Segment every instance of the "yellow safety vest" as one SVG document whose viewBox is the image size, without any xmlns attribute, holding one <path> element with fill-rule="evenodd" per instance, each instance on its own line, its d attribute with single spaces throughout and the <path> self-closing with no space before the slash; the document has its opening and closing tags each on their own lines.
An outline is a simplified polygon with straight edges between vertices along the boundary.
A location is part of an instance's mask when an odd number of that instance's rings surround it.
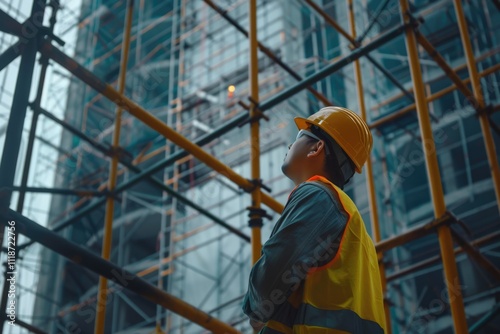
<svg viewBox="0 0 500 334">
<path fill-rule="evenodd" d="M 311 334 L 328 333 L 363 333 L 372 334 L 385 333 L 386 329 L 382 288 L 376 251 L 372 241 L 366 230 L 363 220 L 357 208 L 350 198 L 339 188 L 322 176 L 314 176 L 307 181 L 321 181 L 332 189 L 332 194 L 336 196 L 348 216 L 348 220 L 336 255 L 330 262 L 323 266 L 310 269 L 306 277 L 273 317 L 261 331 L 262 334 L 277 333 Z"/>
</svg>

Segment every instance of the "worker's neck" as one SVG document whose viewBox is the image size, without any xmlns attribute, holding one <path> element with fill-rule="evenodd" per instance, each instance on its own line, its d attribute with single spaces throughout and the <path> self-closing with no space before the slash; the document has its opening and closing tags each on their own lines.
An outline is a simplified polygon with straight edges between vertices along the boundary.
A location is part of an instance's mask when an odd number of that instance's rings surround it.
<svg viewBox="0 0 500 334">
<path fill-rule="evenodd" d="M 307 172 L 305 172 L 301 175 L 297 177 L 292 179 L 293 183 L 294 181 L 295 186 L 297 186 L 302 183 L 307 181 L 308 180 L 312 177 L 317 175 L 320 176 L 326 177 L 326 175 L 323 170 L 311 170 Z"/>
</svg>

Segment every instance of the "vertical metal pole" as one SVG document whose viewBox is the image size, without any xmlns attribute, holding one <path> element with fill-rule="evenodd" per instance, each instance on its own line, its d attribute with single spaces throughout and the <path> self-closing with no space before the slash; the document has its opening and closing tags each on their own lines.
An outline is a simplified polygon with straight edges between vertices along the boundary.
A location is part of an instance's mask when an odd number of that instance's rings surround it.
<svg viewBox="0 0 500 334">
<path fill-rule="evenodd" d="M 261 246 L 261 238 L 262 216 L 258 212 L 261 206 L 261 193 L 259 184 L 260 178 L 260 149 L 259 124 L 257 106 L 259 99 L 258 69 L 257 44 L 257 0 L 249 0 L 249 54 L 250 58 L 249 73 L 250 99 L 251 97 L 250 112 L 251 126 L 250 130 L 251 140 L 251 151 L 250 155 L 251 171 L 252 180 L 256 181 L 255 188 L 252 192 L 252 202 L 251 209 L 255 210 L 250 212 L 250 218 L 252 250 L 252 263 L 254 263 L 260 258 Z"/>
<path fill-rule="evenodd" d="M 437 157 L 425 93 L 417 47 L 416 37 L 412 27 L 406 27 L 406 46 L 408 54 L 415 96 L 420 131 L 421 133 L 425 160 L 435 217 L 440 218 L 445 214 L 446 208 Z M 452 238 L 449 226 L 443 225 L 438 228 L 438 234 L 445 277 L 445 282 L 448 289 L 450 307 L 454 325 L 455 333 L 468 333 L 464 307 L 457 267 L 455 259 Z M 408 0 L 400 0 L 400 4 L 403 17 L 405 23 L 409 23 L 410 21 Z"/>
<path fill-rule="evenodd" d="M 38 34 L 38 30 L 42 25 L 45 5 L 45 1 L 34 1 L 29 21 L 31 28 L 23 27 L 22 33 L 26 44 L 25 50 L 22 55 L 9 119 L 0 166 L 0 191 L 0 207 L 9 207 L 11 198 L 12 190 L 7 190 L 13 186 L 18 159 L 24 121 L 28 104 L 34 66 L 36 57 L 38 38 L 34 35 Z"/>
<path fill-rule="evenodd" d="M 17 202 L 17 212 L 22 214 L 24 206 L 26 192 L 25 190 L 27 186 L 33 151 L 39 116 L 39 109 L 41 102 L 49 60 L 47 56 L 41 54 L 40 59 L 41 67 L 36 96 L 34 101 L 32 110 L 33 112 L 27 147 L 22 174 L 18 201 Z M 55 25 L 57 12 L 59 8 L 57 2 L 48 5 L 52 7 L 49 31 L 52 32 Z M 15 256 L 17 259 L 18 251 L 18 237 L 14 241 Z M 8 294 L 8 285 L 4 283 L 2 296 Z"/>
<path fill-rule="evenodd" d="M 134 0 L 128 0 L 127 3 L 125 28 L 123 36 L 122 49 L 118 86 L 118 90 L 122 95 L 125 89 L 126 75 L 130 42 L 130 35 L 132 23 L 134 4 Z M 115 189 L 117 176 L 118 158 L 116 149 L 119 147 L 121 124 L 122 109 L 119 103 L 116 110 L 115 121 L 112 146 L 115 150 L 111 162 L 108 189 L 111 193 Z M 105 321 L 107 297 L 107 278 L 100 275 L 97 302 L 95 328 L 95 333 L 99 334 L 103 334 L 105 329 Z M 111 196 L 107 198 L 106 204 L 105 223 L 103 237 L 102 256 L 105 260 L 109 260 L 111 251 L 112 241 L 112 231 L 114 208 L 114 198 Z"/>
<path fill-rule="evenodd" d="M 478 104 L 478 110 L 484 110 L 485 104 L 482 92 L 480 80 L 477 70 L 474 56 L 467 25 L 464 14 L 461 0 L 453 0 L 458 23 L 465 54 L 468 69 L 471 81 L 474 97 Z M 484 111 L 479 114 L 480 124 L 483 134 L 488 160 L 492 175 L 493 183 L 497 201 L 497 205 L 500 211 L 500 171 L 495 146 L 491 132 L 488 116 Z"/>
<path fill-rule="evenodd" d="M 31 14 L 27 24 L 22 28 L 22 37 L 26 42 L 26 46 L 22 55 L 16 83 L 14 95 L 8 124 L 6 134 L 0 167 L 0 209 L 7 209 L 10 205 L 12 191 L 10 190 L 14 183 L 15 173 L 17 165 L 25 117 L 29 101 L 29 97 L 31 86 L 38 45 L 38 29 L 42 26 L 45 7 L 45 1 L 39 0 L 34 0 L 32 7 Z M 11 270 L 5 270 L 4 277 L 3 293 L 0 299 L 0 334 L 3 334 L 3 324 L 6 319 L 5 314 L 7 303 L 9 281 L 6 280 L 11 276 L 6 273 Z M 3 243 L 5 225 L 0 228 L 0 243 Z"/>
<path fill-rule="evenodd" d="M 26 193 L 24 189 L 27 185 L 27 184 L 31 162 L 31 158 L 33 149 L 39 115 L 39 109 L 41 102 L 45 82 L 45 78 L 49 62 L 49 58 L 42 54 L 40 58 L 41 69 L 40 74 L 36 97 L 33 103 L 33 114 L 25 158 L 21 183 L 21 188 L 19 192 L 19 197 L 17 205 L 17 212 L 22 214 L 25 196 Z M 59 8 L 57 2 L 52 5 L 52 11 L 50 19 L 50 26 L 49 31 L 52 32 L 56 21 L 56 15 Z"/>
<path fill-rule="evenodd" d="M 366 172 L 368 197 L 370 212 L 371 224 L 375 243 L 381 242 L 381 236 L 378 215 L 378 211 L 376 199 L 375 186 L 373 175 L 373 168 L 371 158 L 370 156 L 366 164 Z M 355 60 L 354 63 L 355 81 L 357 93 L 357 98 L 362 118 L 367 122 L 367 116 L 363 91 L 363 84 L 361 68 L 359 60 Z M 347 0 L 347 4 L 349 11 L 350 32 L 352 39 L 356 39 L 356 29 L 355 18 L 352 0 Z M 383 292 L 385 297 L 387 290 L 387 285 L 384 262 L 382 261 L 383 257 L 383 253 L 378 253 L 380 273 Z M 387 334 L 391 334 L 390 306 L 387 299 L 384 297 L 384 307 L 386 323 L 386 330 Z"/>
</svg>

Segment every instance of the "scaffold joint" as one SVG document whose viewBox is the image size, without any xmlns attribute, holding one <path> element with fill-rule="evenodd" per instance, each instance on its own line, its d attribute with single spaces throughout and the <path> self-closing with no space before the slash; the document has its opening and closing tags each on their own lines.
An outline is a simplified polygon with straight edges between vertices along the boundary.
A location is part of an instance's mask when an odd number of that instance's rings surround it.
<svg viewBox="0 0 500 334">
<path fill-rule="evenodd" d="M 121 161 L 125 161 L 129 162 L 133 161 L 133 157 L 127 150 L 120 146 L 115 147 L 111 146 L 108 149 L 109 156 L 117 156 Z"/>
<path fill-rule="evenodd" d="M 447 211 L 446 213 L 449 215 L 450 219 L 452 219 L 454 224 L 455 223 L 458 224 L 467 234 L 468 236 L 472 236 L 473 234 L 472 232 L 467 226 L 464 222 L 457 217 L 451 212 Z"/>
<path fill-rule="evenodd" d="M 263 225 L 263 220 L 262 218 L 272 219 L 272 217 L 268 214 L 267 214 L 266 210 L 259 207 L 254 207 L 250 206 L 246 208 L 249 212 L 248 214 L 249 220 L 249 226 L 252 227 L 262 227 Z"/>
<path fill-rule="evenodd" d="M 41 26 L 39 32 L 42 36 L 46 36 L 49 39 L 54 41 L 61 46 L 64 46 L 65 44 L 65 43 L 62 39 L 55 35 L 49 27 Z"/>
<path fill-rule="evenodd" d="M 251 117 L 249 116 L 242 121 L 242 122 L 238 124 L 238 127 L 241 127 L 248 123 L 252 123 L 257 122 L 262 118 L 269 122 L 269 117 L 264 114 L 259 108 L 259 104 L 254 101 L 251 97 L 247 98 L 253 103 L 254 107 L 254 116 Z M 251 107 L 243 102 L 244 101 L 238 101 L 238 104 L 248 111 Z"/>
<path fill-rule="evenodd" d="M 422 16 L 416 17 L 409 11 L 403 13 L 408 16 L 409 20 L 410 27 L 416 31 L 418 31 L 418 27 L 422 24 L 424 23 L 424 19 Z"/>
<path fill-rule="evenodd" d="M 109 190 L 108 188 L 105 189 L 101 191 L 102 196 L 106 197 L 107 198 L 111 198 L 116 201 L 120 203 L 122 202 L 122 196 L 120 196 L 117 192 L 113 190 Z"/>
<path fill-rule="evenodd" d="M 477 119 L 478 118 L 484 115 L 488 120 L 490 122 L 488 122 L 492 130 L 494 130 L 500 137 L 500 127 L 496 124 L 492 118 L 493 113 L 499 110 L 500 110 L 499 106 L 494 106 L 490 104 L 487 105 L 482 108 L 478 108 L 476 102 L 474 105 L 476 111 L 474 115 Z"/>
<path fill-rule="evenodd" d="M 263 180 L 261 179 L 251 179 L 253 180 L 247 179 L 249 182 L 253 184 L 253 187 L 249 188 L 246 189 L 242 188 L 243 190 L 249 193 L 253 192 L 257 187 L 263 188 L 265 190 L 270 193 L 272 192 L 272 189 L 267 186 L 263 184 Z"/>
<path fill-rule="evenodd" d="M 482 114 L 484 114 L 488 116 L 488 117 L 492 115 L 495 111 L 495 108 L 490 104 L 486 105 L 481 109 L 477 108 L 476 107 L 476 111 L 475 116 L 478 117 Z"/>
<path fill-rule="evenodd" d="M 442 225 L 449 225 L 452 223 L 456 223 L 457 221 L 455 217 L 448 211 L 447 211 L 440 217 L 435 219 L 426 226 L 428 228 L 434 229 Z"/>
</svg>

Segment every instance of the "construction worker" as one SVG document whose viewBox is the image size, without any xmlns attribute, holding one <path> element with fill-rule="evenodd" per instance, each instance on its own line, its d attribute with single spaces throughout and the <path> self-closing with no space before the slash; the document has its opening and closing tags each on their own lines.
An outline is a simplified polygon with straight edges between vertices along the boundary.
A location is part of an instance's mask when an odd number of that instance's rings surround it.
<svg viewBox="0 0 500 334">
<path fill-rule="evenodd" d="M 249 316 L 252 327 L 262 333 L 367 333 L 372 334 L 385 333 L 385 325 L 383 298 L 377 255 L 358 209 L 342 189 L 355 172 L 359 173 L 369 156 L 372 145 L 372 136 L 366 123 L 353 111 L 339 107 L 326 107 L 307 118 L 295 117 L 295 122 L 299 130 L 295 142 L 291 145 L 282 165 L 282 172 L 297 185 L 290 194 L 281 216 L 276 223 L 269 239 L 263 246 L 261 257 L 251 269 L 248 289 L 243 304 L 243 312 Z"/>
</svg>

